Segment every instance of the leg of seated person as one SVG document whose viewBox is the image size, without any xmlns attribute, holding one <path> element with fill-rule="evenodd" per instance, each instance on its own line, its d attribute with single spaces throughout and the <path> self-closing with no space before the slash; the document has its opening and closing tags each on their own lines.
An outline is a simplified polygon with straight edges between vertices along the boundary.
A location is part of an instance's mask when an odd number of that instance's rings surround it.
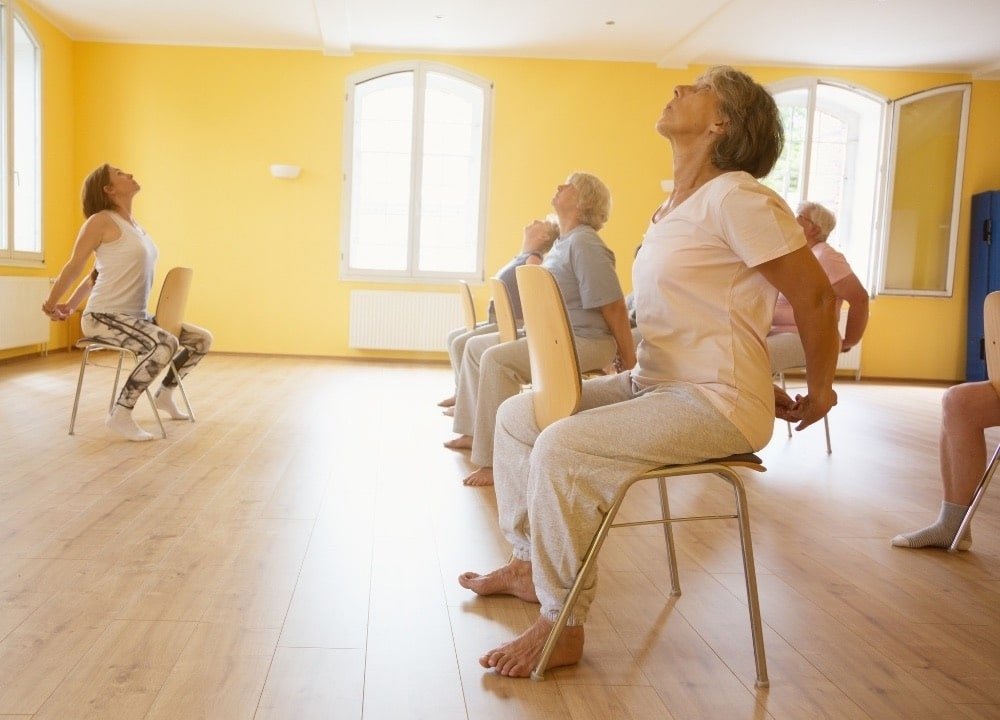
<svg viewBox="0 0 1000 720">
<path fill-rule="evenodd" d="M 482 325 L 471 331 L 467 331 L 463 328 L 461 333 L 449 341 L 448 347 L 449 351 L 449 358 L 453 368 L 455 377 L 455 387 L 458 388 L 460 371 L 466 345 L 471 338 L 497 332 L 496 323 Z M 455 394 L 437 404 L 443 407 L 453 407 L 456 401 Z"/>
<path fill-rule="evenodd" d="M 522 339 L 490 349 L 483 357 L 480 375 L 480 390 L 476 413 L 471 459 L 474 464 L 486 469 L 493 466 L 493 449 L 497 410 L 503 401 L 519 392 L 522 385 L 530 381 L 530 361 L 526 339 Z M 590 338 L 575 338 L 580 368 L 600 368 L 610 363 L 615 353 L 615 342 L 609 337 L 596 339 Z M 480 484 L 474 481 L 485 478 L 474 473 L 466 478 L 466 484 Z M 491 472 L 488 479 L 491 485 L 493 480 Z"/>
<path fill-rule="evenodd" d="M 944 496 L 937 520 L 927 527 L 897 536 L 891 541 L 894 546 L 913 548 L 930 547 L 949 547 L 972 500 L 973 495 L 986 466 L 986 450 L 984 430 L 1000 424 L 1000 398 L 988 381 L 954 386 L 945 392 L 942 402 L 942 421 L 939 444 L 940 465 Z M 971 547 L 971 532 L 959 543 L 959 549 L 965 550 Z"/>
<path fill-rule="evenodd" d="M 459 436 L 443 444 L 450 449 L 468 449 L 472 447 L 472 440 L 475 424 L 475 416 L 480 384 L 480 367 L 483 354 L 490 348 L 498 344 L 499 336 L 496 332 L 470 338 L 467 342 L 463 355 L 457 388 L 453 430 Z"/>
<path fill-rule="evenodd" d="M 542 607 L 540 617 L 525 633 L 485 654 L 479 662 L 506 675 L 527 677 L 540 654 L 547 633 L 559 612 L 593 536 L 603 518 L 602 508 L 606 508 L 624 482 L 647 470 L 666 463 L 690 462 L 752 450 L 744 438 L 696 389 L 677 385 L 633 396 L 628 373 L 592 380 L 584 384 L 583 410 L 545 429 L 537 438 L 529 459 L 528 479 L 523 500 L 522 534 L 529 535 L 533 585 Z M 591 577 L 576 605 L 549 667 L 578 662 L 584 642 L 583 625 L 593 598 L 597 577 Z M 504 496 L 500 489 L 507 479 L 503 471 L 497 480 L 499 506 Z M 498 433 L 498 464 L 502 459 L 499 450 L 502 433 Z"/>
<path fill-rule="evenodd" d="M 208 352 L 213 341 L 213 336 L 207 329 L 183 322 L 179 339 L 180 349 L 173 358 L 173 362 L 182 380 L 195 367 Z M 155 401 L 157 408 L 166 412 L 173 420 L 188 420 L 189 416 L 178 408 L 173 397 L 173 392 L 179 382 L 172 370 L 168 369 L 159 389 L 155 395 Z"/>
</svg>

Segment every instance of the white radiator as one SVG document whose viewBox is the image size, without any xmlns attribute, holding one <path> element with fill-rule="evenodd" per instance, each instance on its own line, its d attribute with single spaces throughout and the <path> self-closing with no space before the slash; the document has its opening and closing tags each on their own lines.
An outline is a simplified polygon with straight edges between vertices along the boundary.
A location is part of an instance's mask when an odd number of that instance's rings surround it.
<svg viewBox="0 0 1000 720">
<path fill-rule="evenodd" d="M 846 370 L 854 372 L 855 380 L 860 380 L 861 356 L 861 341 L 846 353 L 838 354 L 837 370 Z M 842 308 L 839 321 L 839 328 L 840 336 L 843 337 L 845 333 L 848 312 L 846 306 Z"/>
<path fill-rule="evenodd" d="M 446 351 L 445 339 L 449 331 L 464 324 L 457 291 L 453 293 L 396 292 L 386 291 L 351 291 L 349 305 L 349 344 L 350 348 L 367 349 L 433 351 Z"/>
<path fill-rule="evenodd" d="M 42 313 L 41 306 L 48 296 L 50 285 L 49 278 L 2 276 L 0 280 L 0 350 L 35 345 L 42 345 L 46 347 L 49 340 L 50 320 Z"/>
</svg>

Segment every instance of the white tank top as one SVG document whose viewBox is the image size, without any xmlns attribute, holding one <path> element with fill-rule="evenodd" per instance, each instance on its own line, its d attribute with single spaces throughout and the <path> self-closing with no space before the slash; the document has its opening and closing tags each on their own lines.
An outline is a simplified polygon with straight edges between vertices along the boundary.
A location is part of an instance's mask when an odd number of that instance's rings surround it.
<svg viewBox="0 0 1000 720">
<path fill-rule="evenodd" d="M 113 211 L 101 211 L 111 217 L 121 231 L 120 239 L 101 243 L 96 250 L 96 268 L 98 276 L 87 305 L 86 312 L 119 313 L 151 320 L 147 309 L 158 252 L 150 237 L 140 228 L 130 223 Z"/>
</svg>

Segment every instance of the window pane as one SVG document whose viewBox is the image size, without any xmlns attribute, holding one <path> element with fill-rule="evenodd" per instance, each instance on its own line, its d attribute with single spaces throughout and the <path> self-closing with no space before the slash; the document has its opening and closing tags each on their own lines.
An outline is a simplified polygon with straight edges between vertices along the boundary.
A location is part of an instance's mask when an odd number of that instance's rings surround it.
<svg viewBox="0 0 1000 720">
<path fill-rule="evenodd" d="M 963 108 L 966 87 L 899 102 L 895 159 L 885 271 L 885 289 L 890 290 L 912 290 L 945 293 L 950 289 L 949 265 L 952 252 L 955 192 L 960 145 L 964 137 Z"/>
<path fill-rule="evenodd" d="M 15 21 L 13 28 L 14 49 L 13 62 L 13 138 L 14 142 L 13 157 L 14 171 L 13 175 L 14 251 L 41 253 L 41 240 L 39 222 L 39 120 L 38 49 L 19 21 Z"/>
<path fill-rule="evenodd" d="M 375 78 L 356 86 L 353 125 L 353 150 L 351 190 L 350 266 L 357 269 L 403 271 L 407 270 L 412 140 L 413 91 L 413 72 L 404 72 Z"/>
<path fill-rule="evenodd" d="M 477 269 L 481 170 L 483 135 L 484 94 L 481 88 L 466 81 L 439 73 L 429 72 L 426 81 L 419 254 L 419 271 L 472 273 Z"/>
<path fill-rule="evenodd" d="M 794 210 L 801 200 L 803 195 L 802 180 L 807 123 L 808 90 L 804 88 L 774 94 L 774 98 L 779 108 L 785 133 L 785 146 L 772 172 L 762 180 L 765 184 L 775 190 Z"/>
</svg>

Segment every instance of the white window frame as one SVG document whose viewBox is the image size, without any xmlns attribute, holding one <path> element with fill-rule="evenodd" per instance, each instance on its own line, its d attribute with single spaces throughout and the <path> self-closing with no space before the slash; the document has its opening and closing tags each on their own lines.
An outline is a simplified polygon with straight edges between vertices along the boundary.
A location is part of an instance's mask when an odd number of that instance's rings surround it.
<svg viewBox="0 0 1000 720">
<path fill-rule="evenodd" d="M 347 77 L 346 86 L 343 138 L 343 178 L 340 262 L 340 279 L 345 280 L 356 280 L 413 283 L 441 283 L 460 279 L 482 282 L 484 275 L 489 165 L 491 156 L 493 83 L 479 76 L 445 64 L 425 61 L 404 61 L 385 64 L 355 73 Z M 444 74 L 480 87 L 483 92 L 483 116 L 480 173 L 479 226 L 476 239 L 476 254 L 475 269 L 468 273 L 421 271 L 416 267 L 420 221 L 420 184 L 422 176 L 423 127 L 419 120 L 423 113 L 426 74 L 430 72 Z M 376 270 L 352 268 L 350 262 L 350 246 L 354 141 L 355 88 L 363 83 L 383 76 L 411 71 L 414 75 L 414 113 L 411 174 L 411 192 L 409 222 L 407 267 L 404 271 Z"/>
<path fill-rule="evenodd" d="M 3 222 L 0 228 L 0 265 L 37 267 L 44 265 L 44 235 L 42 226 L 41 199 L 42 178 L 41 149 L 42 105 L 41 101 L 42 55 L 42 46 L 32 26 L 11 0 L 0 0 L 0 85 L 0 169 L 0 201 L 3 205 Z M 18 251 L 14 247 L 14 121 L 14 22 L 18 22 L 35 48 L 35 82 L 36 92 L 34 161 L 36 169 L 35 208 L 39 250 L 35 252 Z"/>
</svg>

